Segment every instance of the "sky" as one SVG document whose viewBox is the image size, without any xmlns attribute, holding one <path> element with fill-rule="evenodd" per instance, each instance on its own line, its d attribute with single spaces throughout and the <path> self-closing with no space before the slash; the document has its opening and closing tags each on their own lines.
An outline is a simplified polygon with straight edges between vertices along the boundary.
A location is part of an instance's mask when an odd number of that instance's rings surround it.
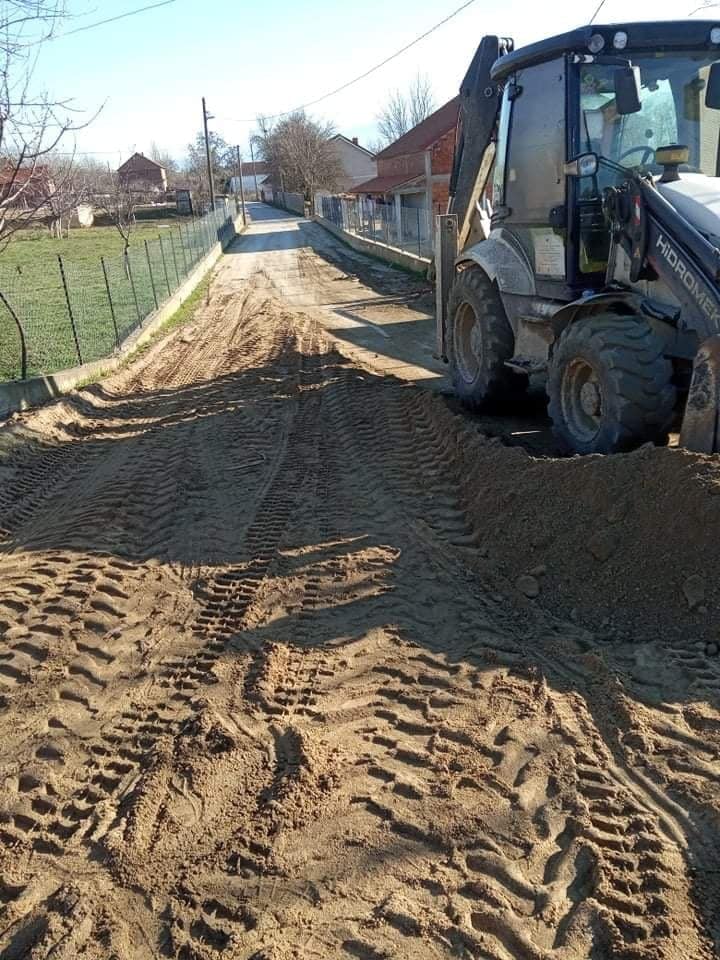
<svg viewBox="0 0 720 960">
<path fill-rule="evenodd" d="M 59 28 L 66 33 L 43 45 L 34 76 L 35 85 L 64 100 L 71 99 L 78 119 L 101 112 L 86 128 L 75 134 L 76 148 L 115 166 L 136 150 L 149 153 L 153 144 L 179 158 L 202 127 L 201 96 L 206 96 L 212 128 L 231 144 L 239 144 L 245 160 L 249 158 L 248 142 L 258 115 L 285 111 L 316 98 L 369 69 L 456 10 L 464 0 L 365 0 L 357 5 L 329 0 L 175 0 L 158 8 L 91 29 L 81 28 L 154 2 L 150 0 L 67 0 L 71 18 Z M 307 110 L 313 116 L 333 123 L 338 132 L 366 143 L 377 138 L 376 116 L 393 90 L 406 88 L 418 73 L 429 75 L 438 106 L 453 97 L 483 34 L 512 36 L 517 46 L 578 26 L 591 19 L 599 0 L 554 4 L 541 0 L 475 0 L 467 8 L 408 51 L 361 82 Z M 685 0 L 688 9 L 672 0 L 634 0 L 633 20 L 666 19 L 690 14 L 703 0 Z M 621 0 L 606 0 L 597 22 L 613 23 L 624 20 L 629 5 Z M 720 19 L 720 3 L 695 17 Z M 70 139 L 63 149 L 74 149 Z"/>
</svg>

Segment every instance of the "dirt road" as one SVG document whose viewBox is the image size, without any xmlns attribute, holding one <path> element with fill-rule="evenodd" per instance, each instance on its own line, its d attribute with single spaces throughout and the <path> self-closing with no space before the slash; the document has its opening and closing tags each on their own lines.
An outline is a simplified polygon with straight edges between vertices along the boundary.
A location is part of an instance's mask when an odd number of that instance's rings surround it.
<svg viewBox="0 0 720 960">
<path fill-rule="evenodd" d="M 329 248 L 299 249 L 276 224 L 260 225 L 224 259 L 196 321 L 159 343 L 126 371 L 0 429 L 0 958 L 247 960 L 464 957 L 497 960 L 707 960 L 716 955 L 719 932 L 720 684 L 716 644 L 702 633 L 715 611 L 714 583 L 690 567 L 712 558 L 720 472 L 713 461 L 665 449 L 616 458 L 544 462 L 485 438 L 440 395 L 417 385 L 412 366 L 434 371 L 414 333 L 398 332 L 424 288 Z M 684 490 L 687 531 L 673 552 L 650 539 L 661 514 L 675 533 L 666 498 L 677 495 Z M 339 302 L 355 315 L 349 359 L 325 331 Z M 367 355 L 381 340 L 399 375 L 371 373 Z M 287 289 L 297 263 L 306 277 Z M 346 307 L 351 284 L 362 306 Z M 343 292 L 328 306 L 329 283 Z M 663 602 L 650 589 L 660 578 Z"/>
</svg>

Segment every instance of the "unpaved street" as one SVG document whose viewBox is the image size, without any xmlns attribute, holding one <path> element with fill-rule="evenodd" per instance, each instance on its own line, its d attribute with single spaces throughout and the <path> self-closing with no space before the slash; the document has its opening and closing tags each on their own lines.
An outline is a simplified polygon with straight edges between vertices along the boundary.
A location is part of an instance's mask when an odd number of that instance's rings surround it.
<svg viewBox="0 0 720 960">
<path fill-rule="evenodd" d="M 649 448 L 624 457 L 539 460 L 484 435 L 434 390 L 443 374 L 432 359 L 425 285 L 343 251 L 317 227 L 256 210 L 259 223 L 223 259 L 196 320 L 157 343 L 125 371 L 0 428 L 0 958 L 277 960 L 481 958 L 485 960 L 711 960 L 720 944 L 720 721 L 716 615 L 720 471 L 714 459 Z"/>
</svg>

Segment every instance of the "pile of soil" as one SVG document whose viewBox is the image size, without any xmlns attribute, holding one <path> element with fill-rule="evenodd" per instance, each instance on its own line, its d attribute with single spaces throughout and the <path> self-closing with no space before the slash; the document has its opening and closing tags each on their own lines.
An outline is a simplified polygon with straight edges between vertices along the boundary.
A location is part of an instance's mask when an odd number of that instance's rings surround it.
<svg viewBox="0 0 720 960">
<path fill-rule="evenodd" d="M 466 508 L 483 569 L 490 577 L 499 577 L 558 616 L 581 622 L 607 638 L 701 637 L 711 640 L 718 635 L 717 612 L 720 608 L 720 583 L 715 575 L 720 561 L 720 459 L 675 448 L 644 446 L 631 454 L 536 459 L 522 449 L 505 447 L 499 439 L 486 439 L 466 419 L 458 452 L 465 476 Z M 429 403 L 429 411 L 438 416 L 438 405 Z"/>
</svg>

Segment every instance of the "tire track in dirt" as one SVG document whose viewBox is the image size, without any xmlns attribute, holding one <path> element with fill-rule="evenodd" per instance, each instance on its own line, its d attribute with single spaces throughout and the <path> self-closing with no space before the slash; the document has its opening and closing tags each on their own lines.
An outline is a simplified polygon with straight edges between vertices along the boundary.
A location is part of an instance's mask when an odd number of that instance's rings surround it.
<svg viewBox="0 0 720 960">
<path fill-rule="evenodd" d="M 0 956 L 244 958 L 315 957 L 446 957 L 671 960 L 712 956 L 715 851 L 699 852 L 716 815 L 720 723 L 713 700 L 715 673 L 680 648 L 688 698 L 669 706 L 671 684 L 644 700 L 625 651 L 599 653 L 581 628 L 552 621 L 491 580 L 475 546 L 481 535 L 473 509 L 483 477 L 467 477 L 462 456 L 468 433 L 437 398 L 361 370 L 330 347 L 311 318 L 291 314 L 275 297 L 270 278 L 260 274 L 238 294 L 230 285 L 215 290 L 193 324 L 146 354 L 134 367 L 68 401 L 75 427 L 46 469 L 57 477 L 47 498 L 12 484 L 25 454 L 11 451 L 5 462 L 14 514 L 0 572 L 0 724 L 5 738 L 0 749 Z M 58 406 L 42 413 L 42 435 L 64 416 Z"/>
</svg>

